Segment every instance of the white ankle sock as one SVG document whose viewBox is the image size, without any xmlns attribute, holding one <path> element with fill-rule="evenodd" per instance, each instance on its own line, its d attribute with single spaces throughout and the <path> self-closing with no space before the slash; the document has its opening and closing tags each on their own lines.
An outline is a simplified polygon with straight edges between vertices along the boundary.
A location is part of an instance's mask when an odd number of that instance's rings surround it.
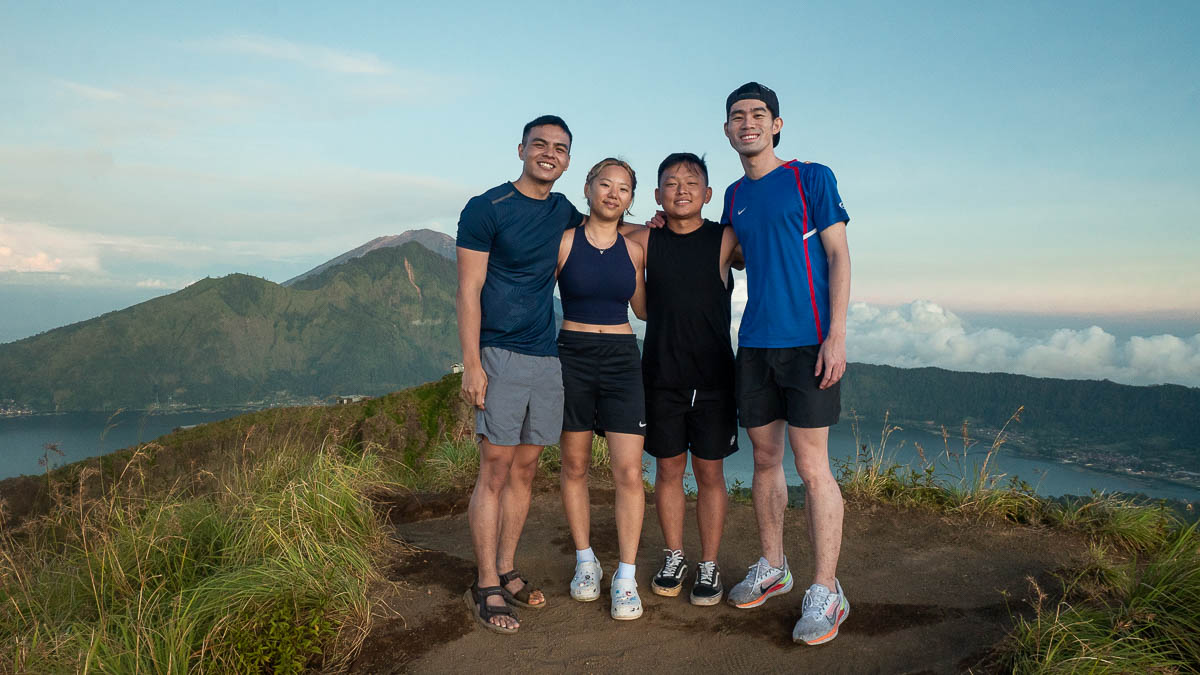
<svg viewBox="0 0 1200 675">
<path fill-rule="evenodd" d="M 633 564 L 629 564 L 620 562 L 614 578 L 619 579 L 635 579 L 635 574 L 636 566 Z"/>
<path fill-rule="evenodd" d="M 597 562 L 597 559 L 591 547 L 580 550 L 576 550 L 576 557 L 577 563 L 586 562 Z"/>
</svg>

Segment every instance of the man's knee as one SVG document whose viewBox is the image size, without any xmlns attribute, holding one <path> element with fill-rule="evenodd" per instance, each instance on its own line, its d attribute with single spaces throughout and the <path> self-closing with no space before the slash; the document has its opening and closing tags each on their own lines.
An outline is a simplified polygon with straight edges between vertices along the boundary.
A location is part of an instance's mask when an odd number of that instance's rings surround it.
<svg viewBox="0 0 1200 675">
<path fill-rule="evenodd" d="M 513 463 L 513 454 L 497 451 L 493 448 L 481 449 L 479 476 L 477 484 L 489 491 L 500 491 L 509 478 Z"/>
<path fill-rule="evenodd" d="M 784 453 L 782 444 L 772 444 L 767 444 L 755 445 L 753 452 L 755 471 L 771 470 L 778 467 L 781 467 Z"/>
<path fill-rule="evenodd" d="M 670 483 L 682 481 L 687 465 L 687 455 L 685 453 L 678 456 L 669 458 L 659 458 L 656 462 L 656 482 L 668 482 Z"/>
<path fill-rule="evenodd" d="M 719 461 L 713 462 L 708 462 L 701 460 L 695 460 L 693 463 L 693 472 L 699 489 L 717 489 L 723 492 L 726 488 L 723 467 L 723 463 Z"/>
<path fill-rule="evenodd" d="M 538 465 L 536 458 L 532 461 L 527 461 L 519 463 L 514 463 L 511 467 L 509 472 L 510 480 L 521 485 L 530 485 L 535 477 Z"/>
</svg>

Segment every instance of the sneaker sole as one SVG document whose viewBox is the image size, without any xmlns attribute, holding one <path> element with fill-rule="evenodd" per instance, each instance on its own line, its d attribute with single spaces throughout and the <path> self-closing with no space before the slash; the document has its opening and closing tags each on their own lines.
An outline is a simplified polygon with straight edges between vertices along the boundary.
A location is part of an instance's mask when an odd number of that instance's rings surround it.
<svg viewBox="0 0 1200 675">
<path fill-rule="evenodd" d="M 651 588 L 653 593 L 657 595 L 669 597 L 676 597 L 681 593 L 682 583 L 679 585 L 672 588 L 660 586 L 652 581 Z"/>
<path fill-rule="evenodd" d="M 849 616 L 849 605 L 846 610 L 841 616 L 831 631 L 827 634 L 813 640 L 793 639 L 796 644 L 805 644 L 811 646 L 815 646 L 827 643 L 836 638 L 839 632 L 840 624 L 844 622 Z"/>
<path fill-rule="evenodd" d="M 736 608 L 745 609 L 757 607 L 763 604 L 771 597 L 784 594 L 792 590 L 794 583 L 791 579 L 787 584 L 780 589 L 773 588 L 750 602 L 740 604 L 732 603 Z"/>
<path fill-rule="evenodd" d="M 712 606 L 720 603 L 724 595 L 723 591 L 720 593 L 710 597 L 701 597 L 693 595 L 689 596 L 690 604 L 698 606 Z"/>
</svg>

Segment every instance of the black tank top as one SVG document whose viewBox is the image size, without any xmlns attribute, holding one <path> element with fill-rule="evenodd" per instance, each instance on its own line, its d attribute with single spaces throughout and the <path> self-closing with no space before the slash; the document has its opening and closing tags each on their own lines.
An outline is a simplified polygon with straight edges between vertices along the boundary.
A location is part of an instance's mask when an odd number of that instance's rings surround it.
<svg viewBox="0 0 1200 675">
<path fill-rule="evenodd" d="M 732 389 L 734 360 L 730 332 L 733 274 L 728 273 L 728 282 L 722 282 L 718 268 L 724 226 L 706 219 L 698 230 L 680 236 L 666 227 L 649 231 L 646 267 L 647 324 L 643 353 L 643 372 L 646 386 L 651 388 Z"/>
<path fill-rule="evenodd" d="M 628 302 L 636 288 L 635 269 L 628 254 L 624 236 L 618 234 L 613 245 L 603 251 L 596 248 L 587 240 L 583 224 L 575 229 L 570 252 L 559 274 L 558 283 L 564 319 L 583 323 L 603 325 L 620 325 L 628 322 Z"/>
</svg>

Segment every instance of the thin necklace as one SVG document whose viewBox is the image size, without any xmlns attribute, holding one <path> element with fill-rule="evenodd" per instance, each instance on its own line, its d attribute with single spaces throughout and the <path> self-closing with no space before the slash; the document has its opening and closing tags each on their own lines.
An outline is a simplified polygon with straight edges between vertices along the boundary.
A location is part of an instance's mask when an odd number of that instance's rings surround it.
<svg viewBox="0 0 1200 675">
<path fill-rule="evenodd" d="M 591 245 L 602 255 L 614 245 L 620 235 L 618 231 L 611 242 L 606 246 L 602 248 L 598 246 L 588 232 L 586 225 L 583 226 L 585 237 L 589 243 Z"/>
</svg>

